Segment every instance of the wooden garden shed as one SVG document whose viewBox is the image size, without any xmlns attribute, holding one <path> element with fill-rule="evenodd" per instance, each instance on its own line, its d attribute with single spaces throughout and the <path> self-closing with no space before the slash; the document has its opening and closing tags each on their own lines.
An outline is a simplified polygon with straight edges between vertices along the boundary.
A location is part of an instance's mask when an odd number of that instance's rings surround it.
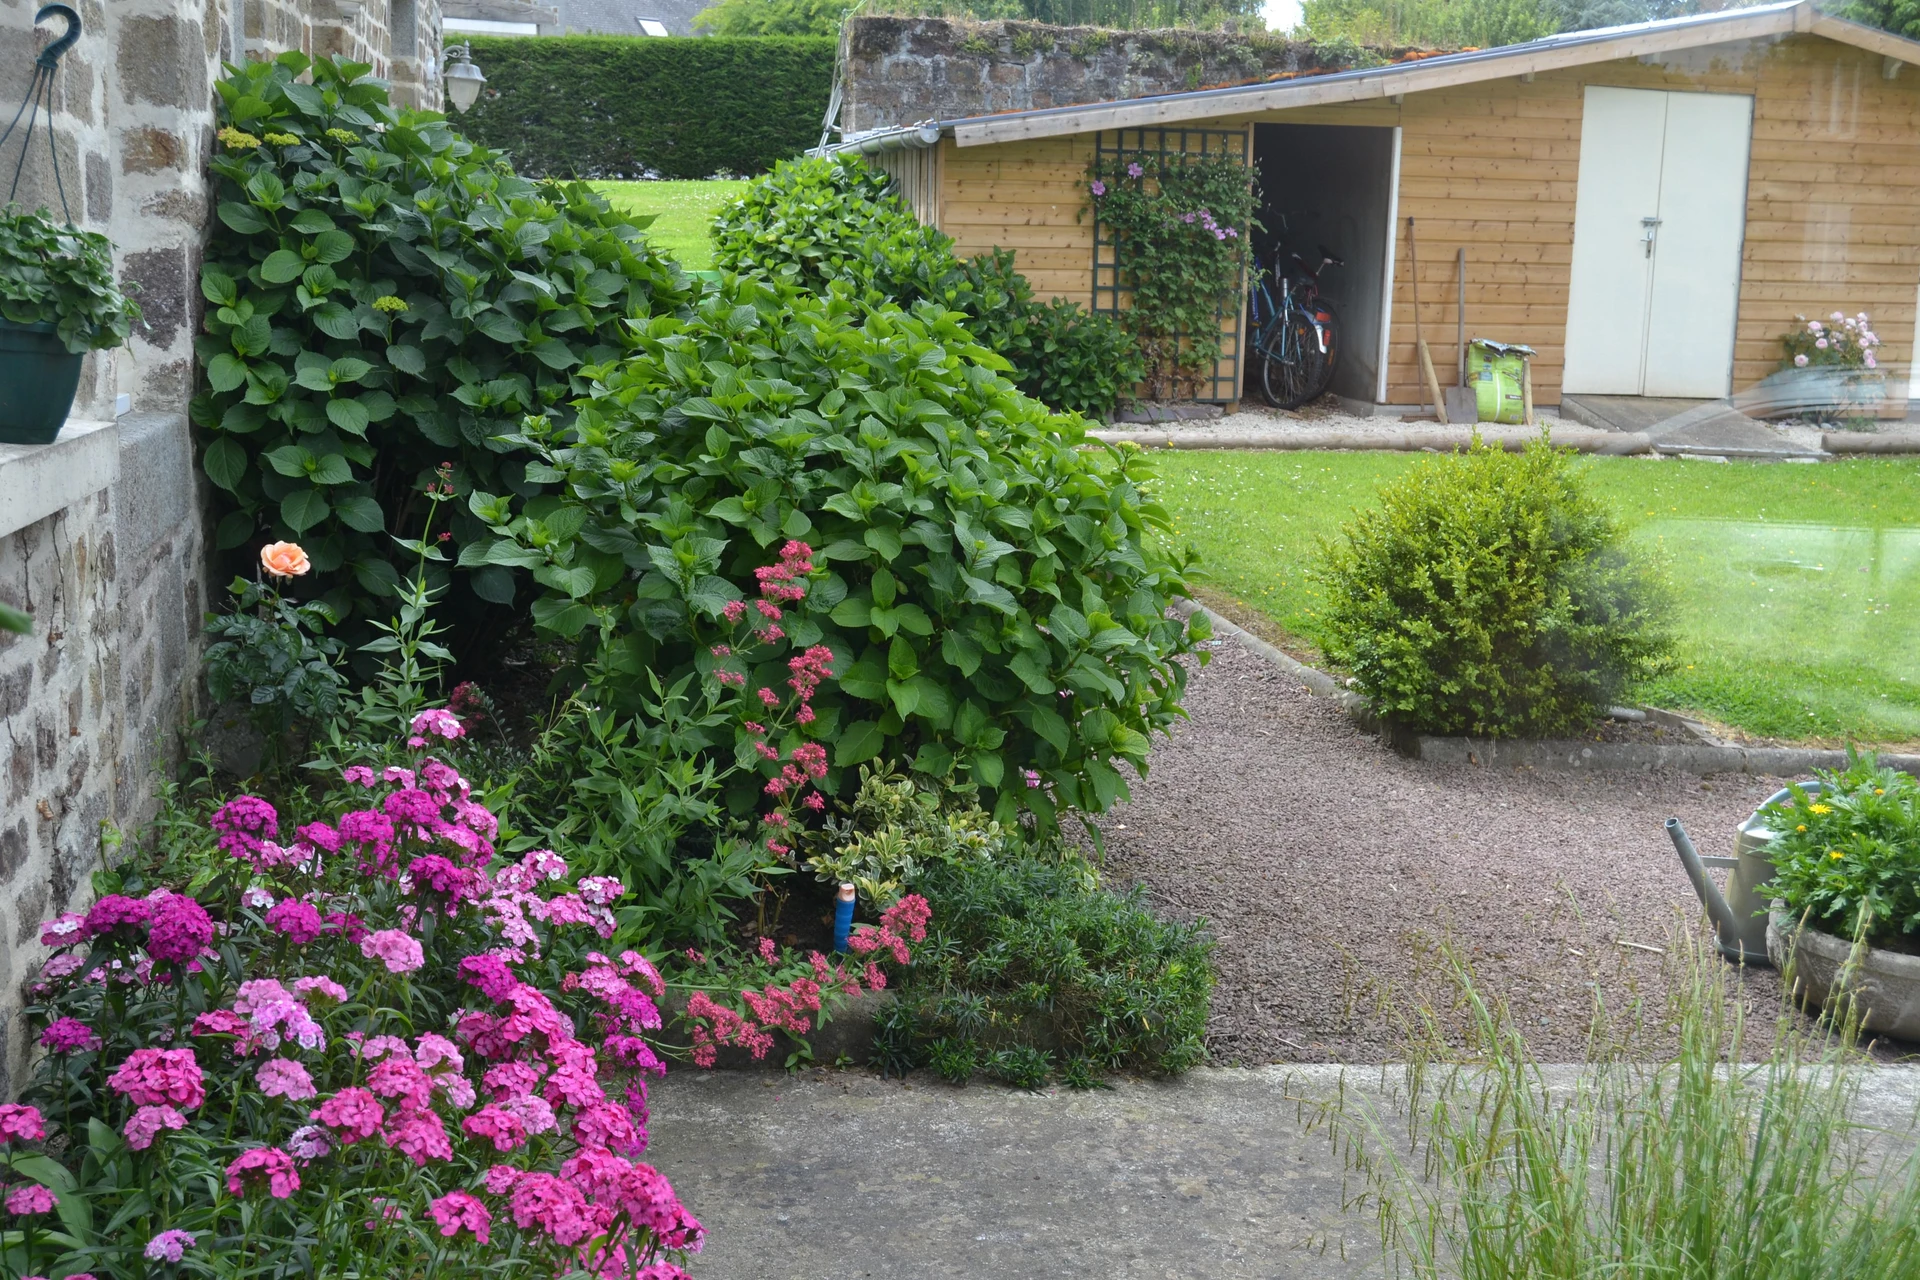
<svg viewBox="0 0 1920 1280">
<path fill-rule="evenodd" d="M 1533 346 L 1536 400 L 1551 406 L 1570 394 L 1717 399 L 1755 386 L 1781 363 L 1780 335 L 1800 316 L 1870 313 L 1889 373 L 1887 414 L 1905 414 L 1920 292 L 1920 44 L 1830 16 L 1804 1 L 1564 35 L 1515 46 L 1150 97 L 925 122 L 853 135 L 839 145 L 891 170 L 918 216 L 952 236 L 963 254 L 1010 247 L 1037 291 L 1113 310 L 1126 304 L 1088 196 L 1087 169 L 1098 153 L 1129 150 L 1224 151 L 1259 167 L 1269 241 L 1284 218 L 1290 246 L 1334 245 L 1348 262 L 1326 276 L 1347 336 L 1335 392 L 1356 406 L 1411 407 L 1421 402 L 1407 220 L 1416 224 L 1422 326 L 1444 380 L 1451 381 L 1462 247 L 1467 334 Z M 1241 314 L 1223 315 L 1223 354 L 1207 399 L 1239 399 Z"/>
</svg>

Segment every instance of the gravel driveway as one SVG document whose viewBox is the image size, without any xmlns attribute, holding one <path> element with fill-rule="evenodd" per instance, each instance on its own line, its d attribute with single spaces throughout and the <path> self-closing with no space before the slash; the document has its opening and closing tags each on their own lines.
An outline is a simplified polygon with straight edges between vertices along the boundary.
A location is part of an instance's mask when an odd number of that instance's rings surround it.
<svg viewBox="0 0 1920 1280">
<path fill-rule="evenodd" d="M 1751 776 L 1550 772 L 1433 765 L 1401 757 L 1259 658 L 1222 639 L 1188 688 L 1191 720 L 1155 745 L 1149 776 L 1105 822 L 1109 874 L 1144 883 L 1159 907 L 1184 918 L 1204 914 L 1215 926 L 1220 974 L 1209 1037 L 1216 1061 L 1231 1064 L 1308 1061 L 1376 1062 L 1401 1059 L 1422 1007 L 1439 1010 L 1444 1035 L 1458 1038 L 1457 1000 L 1441 969 L 1439 947 L 1449 941 L 1470 962 L 1482 990 L 1506 1000 L 1541 1062 L 1585 1059 L 1595 995 L 1616 1015 L 1636 1001 L 1656 1016 L 1664 1004 L 1672 931 L 1696 921 L 1700 910 L 1661 824 L 1677 814 L 1705 853 L 1730 853 L 1733 827 L 1781 783 Z M 1764 1048 L 1779 1005 L 1779 983 L 1771 970 L 1750 973 L 1743 993 L 1752 1015 L 1750 1051 Z"/>
</svg>

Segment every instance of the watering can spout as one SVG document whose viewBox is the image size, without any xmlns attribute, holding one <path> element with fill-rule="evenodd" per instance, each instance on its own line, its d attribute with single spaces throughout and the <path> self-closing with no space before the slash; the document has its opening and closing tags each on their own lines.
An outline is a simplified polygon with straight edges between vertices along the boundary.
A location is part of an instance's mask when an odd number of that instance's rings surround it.
<svg viewBox="0 0 1920 1280">
<path fill-rule="evenodd" d="M 1747 937 L 1753 930 L 1729 904 L 1707 873 L 1708 865 L 1734 869 L 1739 865 L 1736 858 L 1702 858 L 1679 819 L 1670 817 L 1665 826 L 1694 889 L 1706 909 L 1719 937 L 1719 950 L 1728 961 L 1764 967 L 1770 963 L 1762 944 L 1756 946 Z"/>
</svg>

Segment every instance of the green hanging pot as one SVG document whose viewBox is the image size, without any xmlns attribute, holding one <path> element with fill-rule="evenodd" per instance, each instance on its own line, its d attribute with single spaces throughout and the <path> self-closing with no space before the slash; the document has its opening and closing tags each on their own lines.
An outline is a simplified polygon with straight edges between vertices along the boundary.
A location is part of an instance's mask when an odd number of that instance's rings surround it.
<svg viewBox="0 0 1920 1280">
<path fill-rule="evenodd" d="M 32 445 L 52 443 L 66 420 L 76 394 L 84 353 L 70 353 L 51 323 L 17 324 L 0 318 L 0 443 Z"/>
</svg>

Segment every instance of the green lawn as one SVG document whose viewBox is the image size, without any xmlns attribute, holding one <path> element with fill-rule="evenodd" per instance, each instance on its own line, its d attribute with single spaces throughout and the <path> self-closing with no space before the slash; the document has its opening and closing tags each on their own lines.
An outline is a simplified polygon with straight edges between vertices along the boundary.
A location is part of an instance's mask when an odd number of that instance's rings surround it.
<svg viewBox="0 0 1920 1280">
<path fill-rule="evenodd" d="M 718 208 L 725 202 L 746 192 L 747 181 L 716 181 L 664 181 L 642 182 L 604 181 L 591 183 L 617 209 L 628 214 L 652 214 L 658 216 L 647 232 L 653 243 L 689 270 L 703 270 L 711 267 L 711 250 L 707 231 Z"/>
<path fill-rule="evenodd" d="M 1809 466 L 1594 458 L 1584 460 L 1598 492 L 1613 502 L 1635 539 L 1659 552 L 1681 590 L 1679 669 L 1639 693 L 1649 703 L 1686 710 L 1764 737 L 1909 743 L 1920 738 L 1920 461 L 1856 460 Z M 1155 454 L 1161 477 L 1156 490 L 1177 521 L 1178 537 L 1203 553 L 1211 588 L 1247 606 L 1312 646 L 1320 596 L 1308 574 L 1318 536 L 1332 535 L 1354 507 L 1370 503 L 1377 485 L 1416 464 L 1419 455 L 1375 453 L 1164 453 Z"/>
</svg>

